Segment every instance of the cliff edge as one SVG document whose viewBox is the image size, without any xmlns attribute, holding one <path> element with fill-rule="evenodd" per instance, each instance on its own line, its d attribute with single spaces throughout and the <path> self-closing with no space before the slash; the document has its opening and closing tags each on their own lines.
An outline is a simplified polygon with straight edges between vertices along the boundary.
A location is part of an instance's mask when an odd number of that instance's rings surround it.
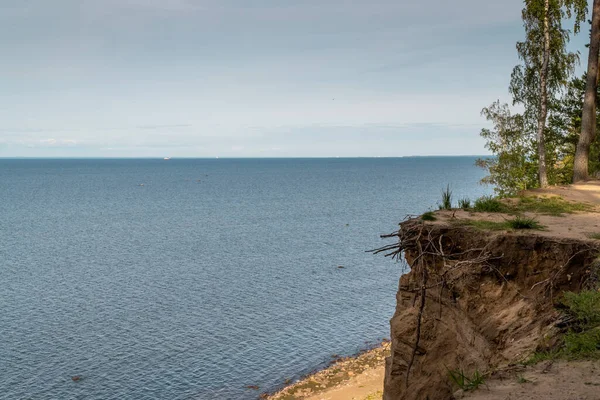
<svg viewBox="0 0 600 400">
<path fill-rule="evenodd" d="M 587 184 L 528 193 L 520 199 L 507 200 L 493 212 L 477 212 L 472 209 L 439 211 L 428 216 L 411 218 L 400 224 L 396 244 L 385 248 L 389 255 L 405 258 L 412 270 L 400 279 L 396 310 L 391 322 L 391 354 L 386 360 L 383 400 L 412 399 L 452 399 L 465 396 L 463 392 L 457 389 L 456 378 L 498 375 L 529 359 L 533 353 L 554 348 L 565 325 L 564 314 L 557 309 L 557 302 L 565 291 L 576 292 L 596 284 L 600 273 L 596 259 L 600 253 L 600 240 L 594 239 L 600 229 L 600 214 L 597 207 L 600 202 L 600 184 L 593 182 Z"/>
</svg>

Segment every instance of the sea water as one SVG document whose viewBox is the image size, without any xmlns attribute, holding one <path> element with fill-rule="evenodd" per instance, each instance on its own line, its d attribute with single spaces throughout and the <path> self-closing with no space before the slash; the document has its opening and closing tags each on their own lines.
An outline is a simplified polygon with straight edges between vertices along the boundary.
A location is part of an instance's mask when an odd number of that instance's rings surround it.
<svg viewBox="0 0 600 400">
<path fill-rule="evenodd" d="M 0 399 L 255 399 L 259 394 L 328 364 L 333 354 L 347 356 L 389 336 L 389 320 L 394 311 L 396 290 L 404 264 L 365 251 L 388 244 L 378 236 L 394 231 L 405 216 L 436 208 L 448 183 L 455 197 L 475 198 L 491 191 L 478 183 L 484 172 L 474 166 L 474 156 L 379 159 L 185 159 L 160 160 L 108 159 L 0 159 Z"/>
</svg>

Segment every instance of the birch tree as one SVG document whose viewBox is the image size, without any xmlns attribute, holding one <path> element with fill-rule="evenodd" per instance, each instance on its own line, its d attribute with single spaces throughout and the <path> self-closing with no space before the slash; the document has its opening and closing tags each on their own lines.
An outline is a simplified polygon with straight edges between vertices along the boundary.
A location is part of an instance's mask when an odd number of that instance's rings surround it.
<svg viewBox="0 0 600 400">
<path fill-rule="evenodd" d="M 548 186 L 548 170 L 545 137 L 548 110 L 557 93 L 564 87 L 573 73 L 578 59 L 578 54 L 567 51 L 566 46 L 570 37 L 570 32 L 562 27 L 562 19 L 573 18 L 575 22 L 574 32 L 578 33 L 581 24 L 585 19 L 587 8 L 587 0 L 525 0 L 525 6 L 522 12 L 522 17 L 525 29 L 525 41 L 517 43 L 517 50 L 522 63 L 514 68 L 511 78 L 510 91 L 513 96 L 513 103 L 524 106 L 524 135 L 534 135 L 536 147 L 539 187 Z"/>
</svg>

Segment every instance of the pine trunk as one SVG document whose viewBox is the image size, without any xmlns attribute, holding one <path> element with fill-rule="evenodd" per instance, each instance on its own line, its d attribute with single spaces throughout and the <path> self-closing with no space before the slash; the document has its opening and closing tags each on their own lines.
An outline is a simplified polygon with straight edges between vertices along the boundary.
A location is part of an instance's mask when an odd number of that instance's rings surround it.
<svg viewBox="0 0 600 400">
<path fill-rule="evenodd" d="M 537 136 L 539 163 L 539 181 L 540 187 L 544 187 L 548 186 L 547 168 L 546 159 L 546 150 L 544 133 L 547 117 L 547 103 L 548 101 L 547 86 L 549 66 L 550 50 L 549 12 L 549 0 L 545 0 L 544 5 L 544 37 L 543 58 L 542 67 L 540 75 L 540 106 L 539 110 Z"/>
<path fill-rule="evenodd" d="M 595 131 L 596 123 L 596 97 L 598 81 L 598 77 L 600 44 L 600 0 L 594 0 L 592 18 L 592 25 L 589 50 L 587 74 L 586 79 L 586 86 L 583 109 L 582 113 L 581 132 L 576 150 L 574 162 L 574 171 L 573 182 L 586 181 L 589 177 L 588 167 L 589 163 L 589 153 L 591 144 L 594 140 L 596 135 Z"/>
</svg>

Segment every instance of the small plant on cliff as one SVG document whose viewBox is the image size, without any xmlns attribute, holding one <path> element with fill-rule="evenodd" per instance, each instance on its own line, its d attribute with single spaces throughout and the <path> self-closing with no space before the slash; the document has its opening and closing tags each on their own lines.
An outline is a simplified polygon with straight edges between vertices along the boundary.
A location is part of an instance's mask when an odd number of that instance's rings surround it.
<svg viewBox="0 0 600 400">
<path fill-rule="evenodd" d="M 378 391 L 376 392 L 371 394 L 364 398 L 364 400 L 381 400 L 383 397 L 383 393 L 382 391 Z"/>
<path fill-rule="evenodd" d="M 585 290 L 578 293 L 568 292 L 564 292 L 564 298 L 562 302 L 568 309 L 568 313 L 574 316 L 582 324 L 586 326 L 596 326 L 600 325 L 600 291 L 596 290 Z"/>
<path fill-rule="evenodd" d="M 451 210 L 452 208 L 452 192 L 450 189 L 449 185 L 447 185 L 446 189 L 442 190 L 442 202 L 440 206 L 438 207 L 442 210 Z"/>
<path fill-rule="evenodd" d="M 471 202 L 469 198 L 461 198 L 458 203 L 460 208 L 464 210 L 471 208 Z"/>
<path fill-rule="evenodd" d="M 541 225 L 533 218 L 532 218 L 518 216 L 513 219 L 507 221 L 508 226 L 513 229 L 542 229 L 542 225 Z"/>
<path fill-rule="evenodd" d="M 477 370 L 475 370 L 474 374 L 469 378 L 461 368 L 456 370 L 448 370 L 449 375 L 452 382 L 456 384 L 458 387 L 464 391 L 471 391 L 476 389 L 480 386 L 485 383 L 485 379 L 483 375 Z"/>
<path fill-rule="evenodd" d="M 474 206 L 474 211 L 479 212 L 501 212 L 505 211 L 505 205 L 496 198 L 489 196 L 483 196 L 475 201 Z"/>
<path fill-rule="evenodd" d="M 437 219 L 434 214 L 434 213 L 430 211 L 428 212 L 424 212 L 426 213 L 422 214 L 421 219 L 424 221 L 434 221 Z"/>
</svg>

